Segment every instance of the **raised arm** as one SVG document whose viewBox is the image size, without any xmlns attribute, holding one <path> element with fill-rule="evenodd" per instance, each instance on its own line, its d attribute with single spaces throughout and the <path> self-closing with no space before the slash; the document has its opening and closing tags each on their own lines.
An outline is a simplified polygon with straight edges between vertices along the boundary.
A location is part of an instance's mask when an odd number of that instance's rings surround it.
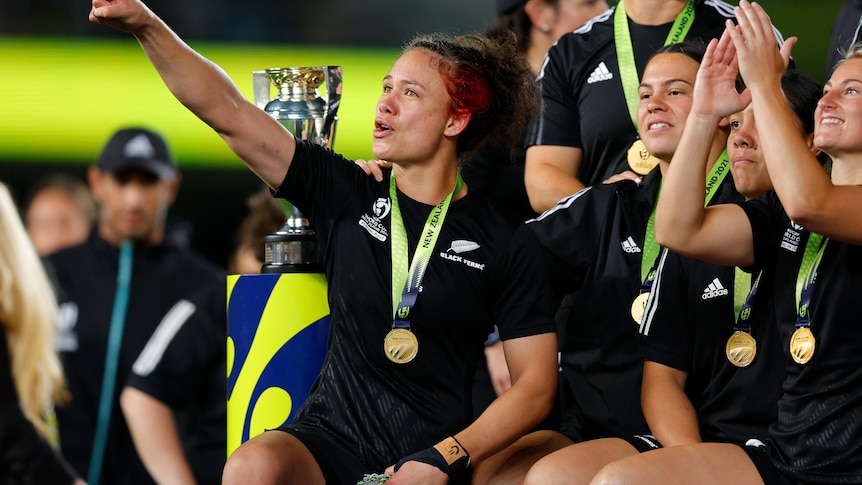
<svg viewBox="0 0 862 485">
<path fill-rule="evenodd" d="M 752 234 L 750 224 L 743 210 L 736 205 L 719 205 L 704 209 L 705 181 L 706 167 L 710 146 L 722 118 L 745 107 L 749 102 L 747 94 L 738 94 L 735 87 L 737 69 L 731 37 L 725 33 L 720 40 L 711 41 L 699 69 L 694 91 L 693 104 L 681 139 L 665 177 L 657 206 L 655 222 L 655 236 L 660 245 L 687 256 L 727 265 L 751 265 L 754 261 Z"/>
<path fill-rule="evenodd" d="M 94 0 L 89 17 L 90 21 L 107 25 L 116 29 L 133 34 L 168 88 L 181 103 L 219 134 L 236 154 L 272 189 L 281 185 L 295 150 L 295 139 L 282 125 L 244 98 L 237 87 L 222 69 L 193 50 L 144 4 L 138 0 Z"/>
<path fill-rule="evenodd" d="M 583 189 L 584 185 L 577 177 L 583 155 L 583 149 L 573 147 L 542 145 L 537 145 L 527 148 L 525 172 L 525 183 L 530 203 L 535 212 L 541 213 L 555 206 L 558 201 Z"/>
<path fill-rule="evenodd" d="M 846 77 L 838 70 L 827 85 L 817 111 L 814 142 L 833 157 L 833 171 L 830 179 L 799 132 L 794 115 L 783 96 L 780 87 L 780 78 L 795 39 L 789 39 L 778 52 L 774 38 L 766 35 L 765 26 L 771 21 L 761 6 L 742 0 L 736 10 L 739 27 L 730 31 L 737 53 L 741 73 L 752 94 L 753 111 L 757 120 L 761 146 L 774 188 L 788 216 L 807 230 L 855 244 L 862 244 L 862 215 L 858 209 L 862 204 L 862 177 L 859 170 L 859 149 L 843 144 L 837 136 L 847 126 L 860 121 L 847 111 L 840 110 L 842 100 L 862 97 L 862 84 L 858 80 L 858 74 Z M 828 118 L 835 122 L 828 125 L 821 122 Z"/>
</svg>

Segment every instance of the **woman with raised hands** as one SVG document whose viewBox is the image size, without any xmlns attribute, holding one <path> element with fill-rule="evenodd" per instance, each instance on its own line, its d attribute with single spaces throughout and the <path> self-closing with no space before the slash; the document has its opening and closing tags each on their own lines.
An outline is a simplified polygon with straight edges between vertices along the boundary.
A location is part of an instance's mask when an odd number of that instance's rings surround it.
<svg viewBox="0 0 862 485">
<path fill-rule="evenodd" d="M 533 432 L 475 469 L 479 483 L 571 484 L 588 482 L 604 464 L 624 456 L 654 449 L 660 446 L 651 435 L 640 406 L 643 359 L 640 354 L 637 328 L 654 279 L 655 269 L 663 251 L 655 242 L 650 223 L 662 180 L 682 134 L 691 105 L 694 82 L 705 47 L 704 43 L 688 41 L 662 47 L 647 63 L 640 86 L 637 119 L 646 147 L 658 160 L 658 168 L 643 178 L 640 185 L 624 176 L 616 182 L 589 187 L 561 201 L 555 208 L 526 223 L 542 242 L 556 290 L 568 294 L 571 282 L 582 280 L 572 301 L 573 316 L 561 329 L 561 362 L 571 373 L 562 378 L 566 387 L 572 386 L 571 404 L 563 408 L 563 421 L 557 429 Z M 733 187 L 724 151 L 728 134 L 721 129 L 710 140 L 710 193 L 701 192 L 700 204 L 742 200 Z"/>
<path fill-rule="evenodd" d="M 781 344 L 788 356 L 783 394 L 778 403 L 778 415 L 765 440 L 741 446 L 730 444 L 699 444 L 672 448 L 615 462 L 599 472 L 596 483 L 701 483 L 859 483 L 862 479 L 862 423 L 858 411 L 862 403 L 862 329 L 857 323 L 854 300 L 862 289 L 862 246 L 862 224 L 857 213 L 862 197 L 862 150 L 856 126 L 862 122 L 862 52 L 851 51 L 827 83 L 815 114 L 814 150 L 801 133 L 779 85 L 794 40 L 777 49 L 775 41 L 764 34 L 770 18 L 759 5 L 742 1 L 736 11 L 739 27 L 728 25 L 725 35 L 710 47 L 699 74 L 692 116 L 686 130 L 678 157 L 696 157 L 704 150 L 697 138 L 709 132 L 708 119 L 718 119 L 750 101 L 760 131 L 760 146 L 776 192 L 741 205 L 692 210 L 685 200 L 694 200 L 696 176 L 671 165 L 656 220 L 656 237 L 670 248 L 698 258 L 729 264 L 762 266 L 772 271 L 774 308 Z M 820 166 L 815 154 L 819 148 L 832 157 L 832 179 Z M 730 90 L 738 69 L 748 87 L 742 94 Z"/>
</svg>

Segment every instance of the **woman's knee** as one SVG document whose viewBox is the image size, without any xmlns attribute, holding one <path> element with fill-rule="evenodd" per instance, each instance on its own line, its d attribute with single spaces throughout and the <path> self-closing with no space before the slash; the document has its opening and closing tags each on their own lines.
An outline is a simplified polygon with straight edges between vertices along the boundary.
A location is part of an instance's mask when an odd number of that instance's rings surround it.
<svg viewBox="0 0 862 485">
<path fill-rule="evenodd" d="M 299 478 L 305 483 L 323 483 L 322 474 L 312 455 L 304 445 L 292 435 L 279 431 L 274 431 L 261 434 L 237 448 L 227 460 L 222 480 L 225 485 L 245 483 L 290 483 L 291 478 Z"/>
<path fill-rule="evenodd" d="M 524 479 L 524 485 L 544 485 L 553 483 L 556 478 L 556 470 L 551 467 L 543 460 L 538 460 L 528 471 Z"/>
<path fill-rule="evenodd" d="M 223 483 L 227 485 L 235 483 L 273 483 L 278 474 L 279 455 L 275 448 L 265 443 L 258 443 L 253 440 L 245 443 L 234 451 L 226 462 L 223 474 Z"/>
</svg>

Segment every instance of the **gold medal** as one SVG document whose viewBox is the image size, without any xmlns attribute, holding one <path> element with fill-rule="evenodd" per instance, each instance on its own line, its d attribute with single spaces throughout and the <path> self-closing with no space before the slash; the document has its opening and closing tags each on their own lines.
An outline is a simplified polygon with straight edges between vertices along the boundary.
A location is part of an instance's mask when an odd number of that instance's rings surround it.
<svg viewBox="0 0 862 485">
<path fill-rule="evenodd" d="M 631 306 L 631 315 L 636 324 L 640 325 L 644 315 L 647 302 L 650 292 L 642 292 L 635 298 Z"/>
<path fill-rule="evenodd" d="M 809 327 L 805 326 L 796 329 L 790 340 L 790 353 L 793 360 L 799 364 L 807 364 L 813 356 L 816 342 L 814 336 Z"/>
<path fill-rule="evenodd" d="M 659 164 L 659 159 L 651 155 L 641 139 L 637 139 L 627 151 L 627 160 L 630 168 L 636 173 L 640 175 L 646 175 Z"/>
<path fill-rule="evenodd" d="M 384 337 L 384 350 L 387 357 L 393 362 L 399 364 L 405 364 L 411 362 L 416 356 L 418 352 L 418 339 L 410 330 L 401 328 L 394 328 Z"/>
<path fill-rule="evenodd" d="M 756 355 L 756 341 L 750 333 L 743 331 L 735 331 L 728 340 L 726 344 L 726 355 L 728 360 L 734 365 L 738 367 L 745 367 L 752 363 Z"/>
</svg>

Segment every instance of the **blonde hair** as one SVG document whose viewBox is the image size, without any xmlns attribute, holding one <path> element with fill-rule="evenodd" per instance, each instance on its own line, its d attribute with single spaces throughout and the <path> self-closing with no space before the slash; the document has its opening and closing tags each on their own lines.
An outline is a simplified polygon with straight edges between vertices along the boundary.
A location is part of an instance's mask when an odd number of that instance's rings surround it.
<svg viewBox="0 0 862 485">
<path fill-rule="evenodd" d="M 839 53 L 844 57 L 838 61 L 833 69 L 833 71 L 843 64 L 850 60 L 862 58 L 862 41 L 860 41 L 855 43 L 846 50 L 840 49 Z"/>
<path fill-rule="evenodd" d="M 61 363 L 55 348 L 55 338 L 57 333 L 58 309 L 55 295 L 44 268 L 28 237 L 14 202 L 6 186 L 0 182 L 0 323 L 6 333 L 11 363 L 11 371 L 20 405 L 25 415 L 41 433 L 48 435 L 49 429 L 41 418 L 51 411 L 54 403 L 65 399 L 66 392 Z"/>
</svg>

